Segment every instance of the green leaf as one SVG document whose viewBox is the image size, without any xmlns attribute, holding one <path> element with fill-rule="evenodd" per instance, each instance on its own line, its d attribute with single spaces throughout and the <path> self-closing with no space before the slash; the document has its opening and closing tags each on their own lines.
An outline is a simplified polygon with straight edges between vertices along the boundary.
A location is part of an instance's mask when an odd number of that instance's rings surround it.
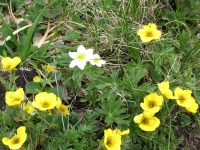
<svg viewBox="0 0 200 150">
<path fill-rule="evenodd" d="M 69 30 L 67 30 L 65 34 L 65 39 L 68 40 L 72 40 L 79 39 L 77 38 L 81 35 L 79 33 Z"/>
<path fill-rule="evenodd" d="M 62 99 L 63 97 L 63 89 L 61 88 L 50 88 L 49 91 L 50 93 L 54 93 L 54 94 Z"/>
<path fill-rule="evenodd" d="M 62 12 L 62 7 L 59 5 L 55 5 L 53 8 L 52 13 L 55 17 L 56 16 Z"/>
<path fill-rule="evenodd" d="M 108 100 L 112 98 L 113 98 L 113 96 L 115 93 L 116 92 L 112 89 L 108 90 L 107 92 L 105 92 L 96 99 L 96 101 L 102 101 L 106 99 L 108 99 Z"/>
<path fill-rule="evenodd" d="M 2 36 L 4 39 L 8 37 L 9 35 L 9 34 L 6 28 L 3 28 L 2 32 Z"/>
<path fill-rule="evenodd" d="M 106 101 L 103 101 L 101 105 L 100 104 L 101 108 L 102 109 L 97 108 L 96 111 L 98 115 L 99 113 L 100 118 L 104 118 L 107 126 L 108 126 L 113 123 L 122 124 L 128 124 L 128 121 L 126 120 L 129 116 L 130 115 L 126 114 L 127 109 L 124 105 L 123 101 L 121 99 L 117 100 L 114 99 L 114 98 Z"/>
<path fill-rule="evenodd" d="M 3 24 L 11 38 L 17 47 L 19 46 L 18 42 L 15 36 L 13 35 L 13 31 L 7 23 L 5 22 L 3 17 L 2 16 L 1 14 L 0 17 L 0 18 L 3 23 Z"/>
<path fill-rule="evenodd" d="M 34 82 L 30 82 L 26 84 L 25 88 L 27 93 L 30 93 L 35 94 L 40 92 L 41 91 L 41 87 L 40 83 Z"/>
<path fill-rule="evenodd" d="M 48 74 L 48 78 L 50 81 L 51 79 L 53 83 L 54 82 L 60 80 L 61 76 L 61 72 L 52 72 Z"/>
<path fill-rule="evenodd" d="M 36 3 L 43 6 L 47 4 L 42 0 L 35 0 Z"/>
<path fill-rule="evenodd" d="M 30 52 L 30 48 L 31 44 L 33 41 L 34 34 L 39 20 L 41 18 L 41 14 L 43 13 L 39 14 L 37 18 L 35 20 L 32 26 L 30 26 L 32 27 L 28 29 L 28 32 L 26 40 L 24 44 L 23 53 L 21 55 L 23 59 L 25 59 L 29 53 Z"/>
<path fill-rule="evenodd" d="M 180 71 L 181 64 L 179 60 L 177 59 L 177 55 L 176 54 L 172 54 L 168 56 L 169 61 L 170 65 L 171 66 L 173 71 L 176 73 L 178 73 L 179 69 Z"/>
<path fill-rule="evenodd" d="M 95 86 L 97 89 L 103 89 L 109 85 L 107 84 L 99 84 Z"/>
<path fill-rule="evenodd" d="M 98 78 L 99 81 L 108 85 L 113 84 L 113 82 L 109 77 L 101 76 Z"/>
<path fill-rule="evenodd" d="M 47 18 L 51 18 L 52 17 L 50 13 L 48 11 L 44 11 L 42 15 L 43 16 Z"/>
</svg>

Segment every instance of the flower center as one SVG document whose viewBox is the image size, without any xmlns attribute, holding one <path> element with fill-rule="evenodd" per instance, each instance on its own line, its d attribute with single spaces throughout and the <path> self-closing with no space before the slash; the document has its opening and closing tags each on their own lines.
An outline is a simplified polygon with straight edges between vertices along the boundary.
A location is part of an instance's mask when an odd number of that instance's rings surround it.
<svg viewBox="0 0 200 150">
<path fill-rule="evenodd" d="M 20 101 L 20 97 L 16 97 L 15 96 L 14 101 Z"/>
<path fill-rule="evenodd" d="M 111 136 L 108 136 L 106 145 L 108 145 L 108 147 L 112 147 L 113 146 L 115 141 L 114 140 Z"/>
<path fill-rule="evenodd" d="M 185 99 L 183 95 L 180 95 L 178 96 L 179 100 L 184 100 Z"/>
<path fill-rule="evenodd" d="M 7 63 L 4 67 L 4 69 L 10 69 L 11 68 L 11 64 L 9 63 L 8 65 Z"/>
<path fill-rule="evenodd" d="M 145 36 L 148 37 L 153 37 L 153 32 L 151 31 L 146 31 Z"/>
<path fill-rule="evenodd" d="M 49 107 L 49 103 L 45 101 L 45 102 L 42 103 L 42 107 L 47 108 Z"/>
<path fill-rule="evenodd" d="M 96 63 L 98 63 L 99 59 L 100 58 L 96 57 L 92 60 Z"/>
<path fill-rule="evenodd" d="M 149 124 L 149 122 L 148 118 L 143 118 L 141 122 L 142 124 L 147 125 Z"/>
<path fill-rule="evenodd" d="M 148 106 L 150 107 L 148 108 L 153 108 L 155 106 L 155 102 L 153 101 L 149 101 Z"/>
<path fill-rule="evenodd" d="M 184 103 L 186 98 L 185 99 L 184 95 L 180 95 L 179 94 L 178 99 L 180 102 L 180 103 Z"/>
<path fill-rule="evenodd" d="M 20 141 L 21 140 L 17 137 L 12 140 L 12 144 L 18 144 Z"/>
<path fill-rule="evenodd" d="M 85 60 L 86 56 L 86 54 L 84 53 L 79 53 L 76 57 L 77 60 L 81 61 Z"/>
<path fill-rule="evenodd" d="M 64 114 L 66 111 L 65 107 L 63 107 L 62 104 L 59 108 L 59 111 Z"/>
</svg>

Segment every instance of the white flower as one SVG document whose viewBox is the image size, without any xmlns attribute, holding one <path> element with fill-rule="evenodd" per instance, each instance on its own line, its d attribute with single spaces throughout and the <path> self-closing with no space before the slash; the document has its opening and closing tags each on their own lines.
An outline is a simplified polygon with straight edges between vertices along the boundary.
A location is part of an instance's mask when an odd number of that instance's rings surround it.
<svg viewBox="0 0 200 150">
<path fill-rule="evenodd" d="M 75 68 L 73 67 L 77 66 L 82 70 L 83 70 L 88 60 L 89 61 L 93 55 L 93 49 L 88 49 L 87 51 L 83 45 L 81 45 L 77 48 L 77 52 L 69 52 L 69 56 L 73 59 L 75 60 L 72 60 L 69 66 L 71 68 Z"/>
<path fill-rule="evenodd" d="M 98 54 L 94 54 L 90 60 L 88 61 L 93 65 L 97 65 L 95 66 L 101 67 L 103 63 L 104 65 L 106 63 L 106 61 L 100 59 L 100 56 Z"/>
</svg>

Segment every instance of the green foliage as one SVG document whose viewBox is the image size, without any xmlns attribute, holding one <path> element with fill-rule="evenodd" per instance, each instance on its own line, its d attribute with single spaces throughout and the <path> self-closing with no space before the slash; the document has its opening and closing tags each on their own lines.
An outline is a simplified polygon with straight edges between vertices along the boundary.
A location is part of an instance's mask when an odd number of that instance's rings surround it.
<svg viewBox="0 0 200 150">
<path fill-rule="evenodd" d="M 34 82 L 30 82 L 26 84 L 26 89 L 27 93 L 30 93 L 35 94 L 39 92 L 40 90 L 41 92 L 41 85 L 38 83 Z"/>
<path fill-rule="evenodd" d="M 114 123 L 121 124 L 128 124 L 128 121 L 126 120 L 129 116 L 130 115 L 126 114 L 127 109 L 125 108 L 123 108 L 124 102 L 122 100 L 118 99 L 119 100 L 111 99 L 110 100 L 104 101 L 100 105 L 101 108 L 97 108 L 96 111 L 96 112 L 101 119 L 105 118 L 104 120 L 106 124 L 106 126 L 110 126 L 109 125 Z"/>
</svg>

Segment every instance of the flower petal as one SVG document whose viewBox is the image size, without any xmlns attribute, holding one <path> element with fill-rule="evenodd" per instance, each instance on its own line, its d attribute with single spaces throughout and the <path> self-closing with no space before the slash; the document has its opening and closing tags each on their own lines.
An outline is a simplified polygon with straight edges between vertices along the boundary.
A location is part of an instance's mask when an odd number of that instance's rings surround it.
<svg viewBox="0 0 200 150">
<path fill-rule="evenodd" d="M 93 49 L 89 49 L 85 51 L 86 55 L 88 60 L 92 58 L 93 58 Z"/>
<path fill-rule="evenodd" d="M 9 139 L 6 137 L 5 136 L 2 140 L 2 141 L 4 145 L 8 145 L 9 143 Z"/>
<path fill-rule="evenodd" d="M 17 131 L 18 136 L 20 134 L 24 134 L 26 129 L 25 126 L 22 126 L 18 128 Z"/>
<path fill-rule="evenodd" d="M 78 63 L 76 60 L 72 60 L 69 66 L 70 68 L 74 68 Z"/>
<path fill-rule="evenodd" d="M 76 59 L 77 53 L 78 52 L 70 52 L 68 53 L 69 55 L 72 59 Z"/>
<path fill-rule="evenodd" d="M 82 45 L 80 45 L 77 49 L 77 53 L 85 53 L 86 50 L 84 46 Z"/>
<path fill-rule="evenodd" d="M 84 70 L 85 64 L 86 66 L 86 61 L 84 61 L 77 64 L 77 66 L 82 70 Z"/>
<path fill-rule="evenodd" d="M 130 130 L 128 129 L 123 131 L 122 131 L 121 135 L 129 134 L 130 132 Z"/>
</svg>

